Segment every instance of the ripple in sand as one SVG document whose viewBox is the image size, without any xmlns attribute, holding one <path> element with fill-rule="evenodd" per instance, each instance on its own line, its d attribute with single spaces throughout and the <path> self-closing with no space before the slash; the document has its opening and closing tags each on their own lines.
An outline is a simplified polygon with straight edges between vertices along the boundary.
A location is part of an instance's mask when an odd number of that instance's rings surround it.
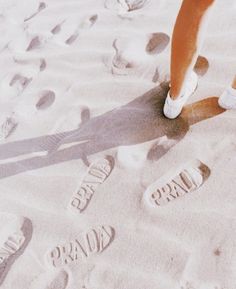
<svg viewBox="0 0 236 289">
<path fill-rule="evenodd" d="M 41 92 L 40 98 L 36 105 L 36 107 L 38 110 L 42 110 L 46 109 L 52 105 L 54 103 L 55 99 L 55 93 L 53 91 L 49 90 L 45 90 Z"/>
<path fill-rule="evenodd" d="M 77 213 L 80 213 L 84 211 L 87 207 L 98 186 L 102 184 L 108 178 L 112 171 L 114 167 L 114 161 L 113 157 L 109 156 L 105 157 L 107 158 L 101 159 L 100 159 L 96 162 L 91 164 L 83 179 L 79 188 L 73 195 L 69 203 L 69 209 Z"/>
<path fill-rule="evenodd" d="M 73 263 L 77 264 L 86 260 L 92 255 L 101 253 L 109 246 L 114 239 L 115 231 L 112 227 L 108 226 L 99 226 L 81 235 L 77 238 L 63 245 L 59 245 L 49 251 L 46 255 L 46 262 L 50 265 L 54 267 L 59 267 L 67 265 Z"/>
</svg>

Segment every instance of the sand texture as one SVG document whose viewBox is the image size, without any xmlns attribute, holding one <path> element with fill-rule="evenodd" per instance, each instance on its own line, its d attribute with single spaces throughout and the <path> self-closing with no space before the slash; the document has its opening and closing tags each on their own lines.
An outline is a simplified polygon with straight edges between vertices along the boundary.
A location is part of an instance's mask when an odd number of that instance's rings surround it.
<svg viewBox="0 0 236 289">
<path fill-rule="evenodd" d="M 213 10 L 203 47 L 194 69 L 199 77 L 198 88 L 189 101 L 181 116 L 175 120 L 169 120 L 163 117 L 162 109 L 169 87 L 169 73 L 171 34 L 181 0 L 0 0 L 0 175 L 0 288 L 5 289 L 236 289 L 236 111 L 223 111 L 218 105 L 218 97 L 231 82 L 236 70 L 236 4 L 233 0 L 217 1 Z"/>
</svg>

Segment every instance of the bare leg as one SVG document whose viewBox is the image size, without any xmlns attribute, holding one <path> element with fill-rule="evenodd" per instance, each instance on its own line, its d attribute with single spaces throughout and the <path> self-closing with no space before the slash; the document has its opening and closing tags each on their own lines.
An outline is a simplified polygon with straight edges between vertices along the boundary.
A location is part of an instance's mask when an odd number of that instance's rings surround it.
<svg viewBox="0 0 236 289">
<path fill-rule="evenodd" d="M 236 76 L 235 74 L 234 79 L 232 83 L 232 88 L 236 89 Z"/>
<path fill-rule="evenodd" d="M 183 2 L 176 21 L 174 29 L 172 38 L 171 59 L 171 84 L 170 95 L 172 99 L 175 99 L 183 93 L 182 91 L 184 82 L 187 75 L 192 70 L 195 63 L 198 55 L 198 51 L 201 45 L 202 34 L 204 30 L 206 22 L 206 15 L 209 9 L 214 2 L 214 0 L 183 0 Z"/>
</svg>

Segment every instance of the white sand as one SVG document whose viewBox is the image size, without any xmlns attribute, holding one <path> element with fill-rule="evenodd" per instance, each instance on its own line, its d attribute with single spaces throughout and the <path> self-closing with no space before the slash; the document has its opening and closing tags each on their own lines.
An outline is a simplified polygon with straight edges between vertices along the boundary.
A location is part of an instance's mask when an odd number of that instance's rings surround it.
<svg viewBox="0 0 236 289">
<path fill-rule="evenodd" d="M 0 0 L 0 65 L 0 229 L 1 261 L 0 265 L 1 289 L 168 289 L 172 288 L 195 289 L 236 289 L 236 196 L 235 192 L 236 144 L 236 111 L 228 111 L 211 118 L 218 110 L 215 99 L 231 81 L 235 73 L 236 63 L 236 5 L 230 0 L 218 1 L 213 11 L 206 37 L 197 69 L 200 78 L 198 88 L 189 103 L 207 99 L 193 106 L 190 118 L 171 121 L 164 119 L 161 114 L 166 88 L 158 87 L 161 82 L 169 79 L 170 37 L 181 0 L 41 0 Z M 210 175 L 198 189 L 173 200 L 164 206 L 150 207 L 143 195 L 149 186 L 166 176 L 175 177 L 175 172 L 197 159 L 209 167 Z M 22 216 L 32 221 L 32 240 L 30 230 L 22 229 Z M 55 269 L 47 257 L 59 259 L 60 267 Z M 115 161 L 107 167 L 106 157 Z M 109 228 L 107 233 L 97 228 Z"/>
</svg>

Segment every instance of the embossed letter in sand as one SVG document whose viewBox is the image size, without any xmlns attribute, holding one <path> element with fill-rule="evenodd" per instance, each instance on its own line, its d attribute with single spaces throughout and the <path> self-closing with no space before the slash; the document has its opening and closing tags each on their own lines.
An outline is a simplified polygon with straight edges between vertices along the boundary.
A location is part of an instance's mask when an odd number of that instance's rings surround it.
<svg viewBox="0 0 236 289">
<path fill-rule="evenodd" d="M 12 265 L 20 255 L 22 255 L 30 240 L 32 236 L 32 224 L 30 220 L 26 218 L 18 218 L 13 220 L 10 224 L 8 224 L 1 230 L 0 237 L 0 285 L 2 284 L 10 269 Z"/>
<path fill-rule="evenodd" d="M 156 207 L 164 205 L 178 198 L 199 188 L 204 182 L 210 174 L 210 169 L 204 164 L 197 160 L 193 163 L 187 166 L 183 169 L 178 172 L 175 176 L 169 178 L 165 176 L 149 186 L 145 192 L 144 196 L 149 205 Z"/>
<path fill-rule="evenodd" d="M 105 157 L 107 158 L 101 159 L 100 159 L 96 162 L 92 164 L 89 168 L 82 181 L 78 190 L 73 195 L 69 203 L 69 208 L 74 211 L 80 213 L 84 210 L 85 210 L 88 204 L 96 190 L 96 188 L 104 182 L 110 174 L 114 166 L 114 161 L 113 157 L 109 156 Z"/>
<path fill-rule="evenodd" d="M 57 246 L 51 250 L 46 254 L 46 260 L 48 264 L 54 267 L 61 267 L 68 264 L 72 263 L 78 263 L 82 262 L 88 258 L 92 255 L 101 253 L 108 247 L 113 240 L 115 235 L 115 232 L 113 228 L 109 226 L 100 226 L 92 229 L 86 233 L 81 235 L 77 238 L 70 242 L 66 244 Z"/>
</svg>

